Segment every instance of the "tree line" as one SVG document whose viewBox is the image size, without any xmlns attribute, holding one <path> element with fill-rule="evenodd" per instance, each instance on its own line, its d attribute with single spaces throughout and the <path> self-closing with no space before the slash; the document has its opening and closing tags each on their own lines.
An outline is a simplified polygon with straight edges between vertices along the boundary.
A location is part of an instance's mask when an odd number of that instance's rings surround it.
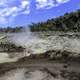
<svg viewBox="0 0 80 80">
<path fill-rule="evenodd" d="M 49 19 L 46 21 L 45 22 L 33 23 L 27 26 L 31 28 L 29 29 L 33 32 L 38 31 L 36 32 L 41 31 L 69 31 L 80 32 L 80 10 L 77 10 L 77 11 L 69 13 L 66 13 L 62 16 L 60 16 L 56 18 Z M 0 27 L 0 32 L 4 32 L 8 33 L 9 31 L 9 33 L 14 32 L 12 33 L 17 32 L 21 32 L 24 28 L 24 26 L 19 26 L 12 28 L 13 27 L 1 28 Z"/>
<path fill-rule="evenodd" d="M 80 10 L 77 10 L 77 11 L 69 13 L 66 13 L 62 16 L 55 18 L 49 19 L 46 21 L 45 22 L 33 23 L 30 25 L 29 26 L 32 32 L 33 31 L 76 31 L 74 32 L 79 31 L 80 31 Z"/>
<path fill-rule="evenodd" d="M 12 33 L 21 32 L 23 28 L 22 26 L 17 26 L 19 27 L 15 27 L 11 28 L 13 27 L 0 28 L 0 33 Z"/>
</svg>

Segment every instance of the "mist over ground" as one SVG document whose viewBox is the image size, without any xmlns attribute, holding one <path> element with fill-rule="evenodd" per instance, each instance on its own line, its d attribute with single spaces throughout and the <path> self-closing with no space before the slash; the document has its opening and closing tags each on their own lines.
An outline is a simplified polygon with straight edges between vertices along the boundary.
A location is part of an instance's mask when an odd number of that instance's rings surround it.
<svg viewBox="0 0 80 80">
<path fill-rule="evenodd" d="M 41 32 L 41 33 L 36 32 L 38 33 L 34 32 L 31 32 L 29 28 L 26 29 L 22 31 L 24 32 L 18 33 L 9 34 L 10 37 L 8 38 L 10 42 L 11 42 L 17 45 L 22 46 L 25 48 L 26 56 L 30 54 L 39 54 L 47 52 L 45 51 L 54 50 L 61 50 L 63 53 L 64 50 L 78 54 L 80 53 L 80 41 L 79 32 L 77 35 L 79 36 L 76 36 L 76 33 L 61 33 L 56 32 L 56 35 L 54 31 L 52 33 L 44 32 L 46 33 Z M 65 35 L 66 34 L 66 36 L 59 36 L 61 35 Z M 47 35 L 48 33 L 48 37 Z"/>
<path fill-rule="evenodd" d="M 7 41 L 9 41 L 11 43 L 15 44 L 17 46 L 21 46 L 25 49 L 24 50 L 23 52 L 16 52 L 12 53 L 14 52 L 6 53 L 1 53 L 0 63 L 7 62 L 11 62 L 16 61 L 20 58 L 22 58 L 26 56 L 30 56 L 32 54 L 45 54 L 45 52 L 54 50 L 54 51 L 58 52 L 56 51 L 60 51 L 61 53 L 65 51 L 69 52 L 71 52 L 67 54 L 71 55 L 76 56 L 79 56 L 80 52 L 80 33 L 78 32 L 79 33 L 71 32 L 73 33 L 69 32 L 65 33 L 61 32 L 54 32 L 56 31 L 48 32 L 31 32 L 29 28 L 28 27 L 26 28 L 22 28 L 24 29 L 20 32 L 16 33 L 10 33 L 4 34 L 3 39 L 7 39 Z M 50 54 L 55 54 L 55 52 L 54 52 Z M 12 58 L 9 57 L 12 56 Z"/>
</svg>

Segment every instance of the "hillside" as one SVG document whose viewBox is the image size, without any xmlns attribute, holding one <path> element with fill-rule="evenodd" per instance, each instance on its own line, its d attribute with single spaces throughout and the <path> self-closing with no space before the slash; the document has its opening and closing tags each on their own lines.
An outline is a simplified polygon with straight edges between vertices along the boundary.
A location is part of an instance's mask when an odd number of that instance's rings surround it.
<svg viewBox="0 0 80 80">
<path fill-rule="evenodd" d="M 31 25 L 28 26 L 31 28 L 31 31 L 72 31 L 77 32 L 78 31 L 79 33 L 80 29 L 80 10 L 77 10 L 77 11 L 69 13 L 66 13 L 62 16 L 55 18 L 49 19 L 45 22 L 41 22 L 34 24 L 36 23 L 32 23 Z"/>
<path fill-rule="evenodd" d="M 76 10 L 76 11 L 70 13 L 66 13 L 62 16 L 60 16 L 56 18 L 49 19 L 46 21 L 45 22 L 33 23 L 27 26 L 30 27 L 30 29 L 32 32 L 43 31 L 64 31 L 67 32 L 67 31 L 71 32 L 69 31 L 74 32 L 80 32 L 80 10 Z M 10 26 L 5 28 L 0 28 L 0 32 L 5 33 L 3 32 L 7 33 L 11 33 L 20 32 L 24 29 L 25 26 L 20 26 L 14 27 Z"/>
</svg>

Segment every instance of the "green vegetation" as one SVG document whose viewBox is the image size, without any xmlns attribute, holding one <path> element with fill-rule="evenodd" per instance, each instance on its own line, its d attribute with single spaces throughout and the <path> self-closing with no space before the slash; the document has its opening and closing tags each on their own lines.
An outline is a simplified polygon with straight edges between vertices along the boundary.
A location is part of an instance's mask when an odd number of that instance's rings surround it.
<svg viewBox="0 0 80 80">
<path fill-rule="evenodd" d="M 21 32 L 23 28 L 22 26 L 17 26 L 19 27 L 13 27 L 15 28 L 10 27 L 4 28 L 0 28 L 0 33 L 5 33 L 3 32 L 8 33 L 12 33 Z"/>
<path fill-rule="evenodd" d="M 66 13 L 62 16 L 55 18 L 49 19 L 46 21 L 45 22 L 33 23 L 29 25 L 27 26 L 29 26 L 31 31 L 33 32 L 37 31 L 35 32 L 42 31 L 65 31 L 65 32 L 69 31 L 80 32 L 80 10 L 77 10 L 77 11 L 69 13 Z M 13 27 L 1 28 L 0 27 L 0 32 L 10 33 L 21 32 L 24 28 L 24 26 L 19 26 L 12 28 Z"/>
<path fill-rule="evenodd" d="M 31 28 L 31 31 L 72 31 L 77 32 L 78 31 L 79 33 L 80 29 L 80 10 L 75 11 L 77 12 L 73 12 L 64 14 L 64 16 L 61 16 L 56 18 L 50 19 L 45 22 L 41 22 L 34 24 L 36 23 L 31 23 L 33 24 L 28 26 Z"/>
</svg>

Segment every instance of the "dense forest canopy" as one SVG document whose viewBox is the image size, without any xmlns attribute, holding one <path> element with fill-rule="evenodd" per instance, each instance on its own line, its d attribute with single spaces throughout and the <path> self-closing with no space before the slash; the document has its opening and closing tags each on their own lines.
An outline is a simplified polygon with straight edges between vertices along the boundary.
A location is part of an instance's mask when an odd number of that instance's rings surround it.
<svg viewBox="0 0 80 80">
<path fill-rule="evenodd" d="M 33 23 L 30 25 L 27 26 L 31 28 L 29 29 L 34 32 L 35 31 L 70 31 L 79 32 L 80 30 L 80 10 L 77 10 L 77 11 L 69 13 L 66 13 L 62 16 L 55 18 L 49 19 L 46 21 L 45 22 Z M 9 32 L 11 33 L 12 32 L 21 32 L 24 27 L 25 26 L 20 26 L 13 28 L 9 27 L 5 28 L 0 28 L 0 32 L 7 32 L 5 33 Z"/>
</svg>

